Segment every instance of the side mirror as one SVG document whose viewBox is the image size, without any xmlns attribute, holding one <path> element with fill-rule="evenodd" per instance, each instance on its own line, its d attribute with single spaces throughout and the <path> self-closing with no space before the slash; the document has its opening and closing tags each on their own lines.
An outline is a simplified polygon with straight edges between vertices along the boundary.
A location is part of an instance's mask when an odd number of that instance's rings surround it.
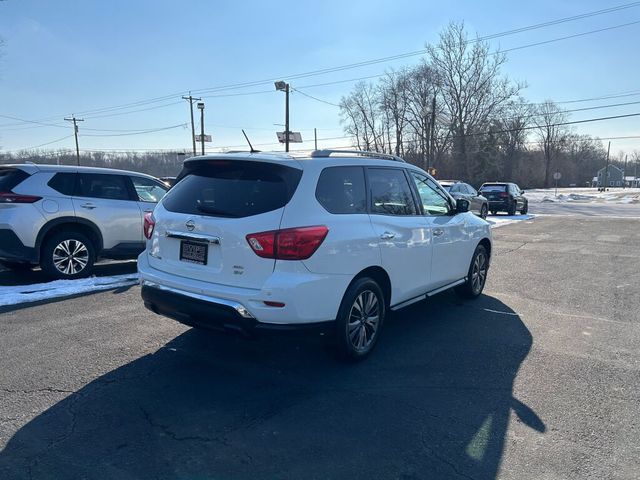
<svg viewBox="0 0 640 480">
<path fill-rule="evenodd" d="M 520 193 L 523 194 L 526 192 L 523 190 L 522 189 Z"/>
<path fill-rule="evenodd" d="M 470 203 L 468 200 L 464 199 L 457 199 L 456 202 L 456 213 L 463 213 L 468 212 L 470 207 Z"/>
</svg>

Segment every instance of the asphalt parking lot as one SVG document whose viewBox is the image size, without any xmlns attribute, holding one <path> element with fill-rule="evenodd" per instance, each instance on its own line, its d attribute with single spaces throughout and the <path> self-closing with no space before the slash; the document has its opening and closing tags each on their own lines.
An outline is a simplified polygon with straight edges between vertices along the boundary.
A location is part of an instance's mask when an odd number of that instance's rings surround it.
<svg viewBox="0 0 640 480">
<path fill-rule="evenodd" d="M 36 305 L 4 308 L 0 320 L 0 479 L 238 479 L 271 478 L 524 479 L 593 478 L 634 479 L 640 477 L 640 218 L 550 215 L 496 229 L 493 261 L 485 294 L 474 302 L 464 302 L 448 292 L 393 315 L 374 354 L 362 364 L 344 365 L 316 339 L 248 341 L 198 332 L 144 310 L 137 286 Z"/>
</svg>

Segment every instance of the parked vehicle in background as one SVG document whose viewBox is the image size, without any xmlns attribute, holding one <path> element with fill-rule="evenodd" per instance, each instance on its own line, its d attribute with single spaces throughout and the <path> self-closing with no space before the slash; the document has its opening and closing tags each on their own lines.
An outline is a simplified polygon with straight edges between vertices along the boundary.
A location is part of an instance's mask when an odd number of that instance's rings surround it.
<svg viewBox="0 0 640 480">
<path fill-rule="evenodd" d="M 145 307 L 191 326 L 248 333 L 313 327 L 332 332 L 341 353 L 355 359 L 368 355 L 378 341 L 387 313 L 454 286 L 463 296 L 475 298 L 483 291 L 492 250 L 490 225 L 468 212 L 469 202 L 464 199 L 454 200 L 430 175 L 398 158 L 378 153 L 320 150 L 303 159 L 281 154 L 251 153 L 229 153 L 187 159 L 176 184 L 145 219 L 146 250 L 137 259 Z"/>
<path fill-rule="evenodd" d="M 438 183 L 456 200 L 460 198 L 468 200 L 470 203 L 470 211 L 484 219 L 486 218 L 489 210 L 488 199 L 482 195 L 469 184 L 456 180 L 442 180 Z"/>
<path fill-rule="evenodd" d="M 90 275 L 97 258 L 134 259 L 145 247 L 142 230 L 144 214 L 151 211 L 168 190 L 165 184 L 151 176 L 127 171 L 99 168 L 47 165 L 22 164 L 0 166 L 0 263 L 11 270 L 28 269 L 38 264 L 48 276 L 60 279 L 72 279 Z"/>
<path fill-rule="evenodd" d="M 174 186 L 176 182 L 176 177 L 170 176 L 166 176 L 164 177 L 160 177 L 159 180 L 160 180 L 164 183 L 170 188 Z"/>
<path fill-rule="evenodd" d="M 519 212 L 524 215 L 528 213 L 528 201 L 524 194 L 525 192 L 519 188 L 517 184 L 506 182 L 486 182 L 480 188 L 480 193 L 488 199 L 489 203 L 489 209 L 493 215 L 500 211 L 506 212 L 512 216 Z"/>
</svg>

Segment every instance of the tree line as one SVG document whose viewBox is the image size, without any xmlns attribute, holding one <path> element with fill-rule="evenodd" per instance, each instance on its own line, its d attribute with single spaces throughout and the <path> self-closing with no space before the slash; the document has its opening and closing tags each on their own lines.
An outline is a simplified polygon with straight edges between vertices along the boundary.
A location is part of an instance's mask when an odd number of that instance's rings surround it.
<svg viewBox="0 0 640 480">
<path fill-rule="evenodd" d="M 553 172 L 562 172 L 562 183 L 583 186 L 589 183 L 606 161 L 606 150 L 600 140 L 587 135 L 578 135 L 567 125 L 568 113 L 550 100 L 537 104 L 527 102 L 521 95 L 527 84 L 511 80 L 501 71 L 507 59 L 505 53 L 491 51 L 488 42 L 470 39 L 462 23 L 452 23 L 441 33 L 437 45 L 426 45 L 426 56 L 419 64 L 389 72 L 376 82 L 360 82 L 340 101 L 340 113 L 345 133 L 353 137 L 356 148 L 395 154 L 425 169 L 434 168 L 438 178 L 461 179 L 476 185 L 491 180 L 513 181 L 527 187 L 549 187 L 553 182 Z M 613 164 L 621 160 L 611 159 Z"/>
</svg>

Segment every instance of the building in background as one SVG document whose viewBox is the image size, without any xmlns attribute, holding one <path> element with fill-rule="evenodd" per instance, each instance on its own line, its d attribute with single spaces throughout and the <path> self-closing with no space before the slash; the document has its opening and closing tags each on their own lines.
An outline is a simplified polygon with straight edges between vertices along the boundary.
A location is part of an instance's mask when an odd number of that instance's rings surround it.
<svg viewBox="0 0 640 480">
<path fill-rule="evenodd" d="M 606 167 L 604 167 L 598 171 L 597 175 L 596 188 L 623 187 L 623 180 L 624 174 L 623 170 L 618 167 L 611 164 Z M 605 176 L 605 170 L 608 169 L 608 172 Z"/>
</svg>

